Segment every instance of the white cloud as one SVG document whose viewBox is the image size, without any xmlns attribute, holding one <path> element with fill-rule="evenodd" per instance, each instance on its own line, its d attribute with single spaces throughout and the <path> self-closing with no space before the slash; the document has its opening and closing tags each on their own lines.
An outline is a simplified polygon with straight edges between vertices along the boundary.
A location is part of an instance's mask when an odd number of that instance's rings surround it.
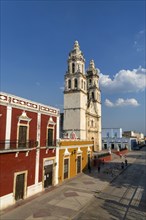
<svg viewBox="0 0 146 220">
<path fill-rule="evenodd" d="M 108 99 L 105 100 L 105 105 L 108 107 L 114 107 L 114 104 Z"/>
<path fill-rule="evenodd" d="M 117 74 L 113 76 L 113 79 L 111 79 L 109 75 L 105 75 L 101 73 L 100 74 L 99 84 L 100 84 L 101 91 L 106 92 L 123 92 L 125 93 L 130 92 L 134 92 L 143 91 L 146 87 L 146 69 L 139 67 L 138 69 L 128 70 L 120 70 Z"/>
<path fill-rule="evenodd" d="M 108 99 L 105 100 L 105 105 L 108 107 L 118 107 L 129 106 L 136 107 L 140 105 L 137 100 L 133 98 L 129 99 L 125 99 L 125 100 L 122 98 L 118 98 L 115 102 L 115 103 L 112 102 Z"/>
</svg>

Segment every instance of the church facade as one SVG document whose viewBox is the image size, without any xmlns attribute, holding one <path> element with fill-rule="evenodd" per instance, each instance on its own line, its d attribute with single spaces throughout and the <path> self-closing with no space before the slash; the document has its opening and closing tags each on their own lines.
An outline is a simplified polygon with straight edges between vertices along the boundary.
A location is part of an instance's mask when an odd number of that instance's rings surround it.
<svg viewBox="0 0 146 220">
<path fill-rule="evenodd" d="M 94 151 L 101 151 L 101 92 L 99 88 L 99 70 L 96 68 L 93 60 L 92 59 L 86 72 L 85 69 L 85 59 L 83 54 L 80 48 L 78 41 L 75 41 L 73 50 L 69 53 L 68 62 L 68 67 L 65 76 L 64 100 L 64 120 L 63 129 L 66 137 L 69 137 L 74 131 L 78 139 L 85 140 L 90 140 L 94 141 Z"/>
</svg>

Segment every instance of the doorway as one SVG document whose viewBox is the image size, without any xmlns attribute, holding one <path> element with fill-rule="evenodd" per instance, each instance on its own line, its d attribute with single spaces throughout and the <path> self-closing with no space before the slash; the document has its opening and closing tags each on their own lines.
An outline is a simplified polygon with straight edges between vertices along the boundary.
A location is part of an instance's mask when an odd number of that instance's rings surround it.
<svg viewBox="0 0 146 220">
<path fill-rule="evenodd" d="M 111 144 L 111 149 L 114 149 L 114 144 Z"/>
<path fill-rule="evenodd" d="M 104 144 L 104 149 L 107 149 L 107 144 Z"/>
<path fill-rule="evenodd" d="M 81 171 L 81 156 L 77 156 L 77 173 L 80 173 Z"/>
<path fill-rule="evenodd" d="M 44 188 L 49 188 L 47 187 L 52 186 L 52 182 L 53 172 L 53 164 L 49 165 L 44 166 Z"/>
<path fill-rule="evenodd" d="M 24 188 L 25 174 L 23 173 L 24 174 L 20 174 L 16 176 L 16 180 L 15 191 L 15 199 L 16 201 L 24 198 Z"/>
</svg>

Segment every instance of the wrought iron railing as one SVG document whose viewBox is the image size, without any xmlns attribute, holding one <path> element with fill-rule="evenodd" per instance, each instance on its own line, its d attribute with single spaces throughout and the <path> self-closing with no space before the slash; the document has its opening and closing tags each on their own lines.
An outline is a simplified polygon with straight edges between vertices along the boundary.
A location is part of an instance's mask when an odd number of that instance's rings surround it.
<svg viewBox="0 0 146 220">
<path fill-rule="evenodd" d="M 16 140 L 0 140 L 0 150 L 11 149 L 24 149 L 33 148 L 37 147 L 37 141 L 33 140 L 29 140 L 25 142 L 20 141 Z"/>
<path fill-rule="evenodd" d="M 46 147 L 52 147 L 50 146 L 55 147 L 57 145 L 57 141 L 56 140 L 52 140 L 46 139 L 45 143 L 46 141 Z"/>
</svg>

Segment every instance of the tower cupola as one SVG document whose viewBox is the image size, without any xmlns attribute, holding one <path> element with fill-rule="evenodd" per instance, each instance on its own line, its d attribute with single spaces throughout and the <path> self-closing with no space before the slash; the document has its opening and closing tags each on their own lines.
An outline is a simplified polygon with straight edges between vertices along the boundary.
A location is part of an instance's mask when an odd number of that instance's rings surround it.
<svg viewBox="0 0 146 220">
<path fill-rule="evenodd" d="M 73 49 L 69 54 L 68 61 L 68 69 L 67 74 L 74 74 L 78 72 L 80 73 L 85 74 L 85 61 L 84 56 L 81 50 L 80 51 L 80 47 L 78 41 L 75 41 Z"/>
</svg>

